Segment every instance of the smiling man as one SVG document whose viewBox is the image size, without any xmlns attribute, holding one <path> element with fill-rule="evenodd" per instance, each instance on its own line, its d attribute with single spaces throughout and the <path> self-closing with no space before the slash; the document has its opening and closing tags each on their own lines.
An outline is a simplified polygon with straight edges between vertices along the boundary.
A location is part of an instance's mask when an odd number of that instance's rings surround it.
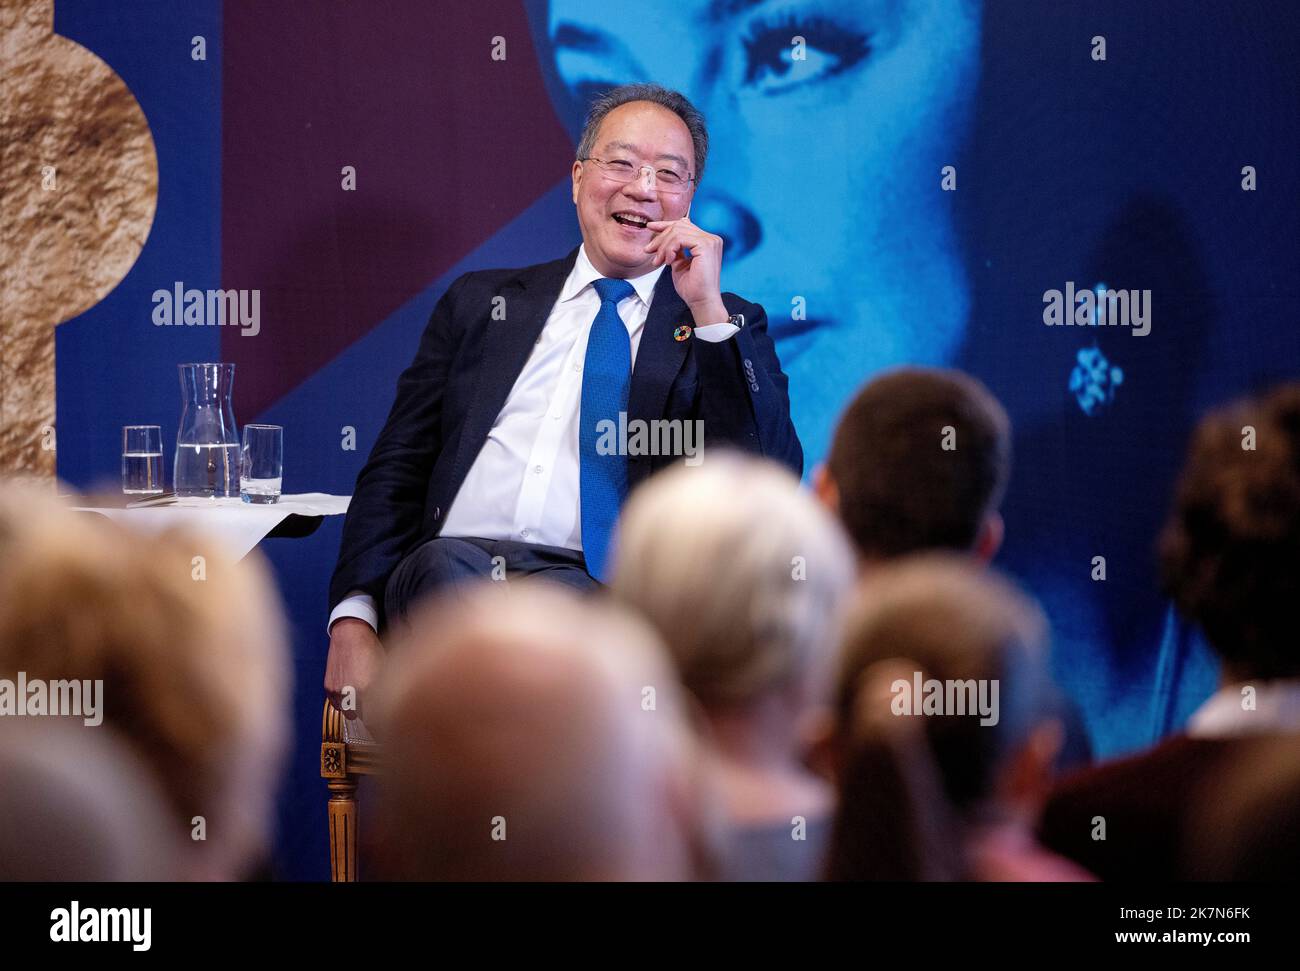
<svg viewBox="0 0 1300 971">
<path fill-rule="evenodd" d="M 692 224 L 688 214 L 705 166 L 709 140 L 703 117 L 685 97 L 653 84 L 616 87 L 593 103 L 572 166 L 572 192 L 584 243 L 561 260 L 520 269 L 479 271 L 459 277 L 437 303 L 412 364 L 402 373 L 391 413 L 356 483 L 331 584 L 330 647 L 324 687 L 349 717 L 383 656 L 378 632 L 424 597 L 473 579 L 534 576 L 585 589 L 604 578 L 610 530 L 630 488 L 679 457 L 640 447 L 634 437 L 611 449 L 599 431 L 665 421 L 700 422 L 706 448 L 724 444 L 772 458 L 802 473 L 802 451 L 790 418 L 787 379 L 780 368 L 762 307 L 720 289 L 723 239 Z"/>
<path fill-rule="evenodd" d="M 941 166 L 966 167 L 962 147 L 975 119 L 984 3 L 980 0 L 683 0 L 633 33 L 628 30 L 627 4 L 573 0 L 527 3 L 537 44 L 553 73 L 551 94 L 559 114 L 575 121 L 594 95 L 618 85 L 652 78 L 679 89 L 710 117 L 715 147 L 708 182 L 697 189 L 693 212 L 697 220 L 726 240 L 729 284 L 769 309 L 770 329 L 791 384 L 793 415 L 809 464 L 825 457 L 836 418 L 856 388 L 881 369 L 902 364 L 951 365 L 965 336 L 971 294 L 955 224 L 958 193 L 940 189 Z"/>
</svg>

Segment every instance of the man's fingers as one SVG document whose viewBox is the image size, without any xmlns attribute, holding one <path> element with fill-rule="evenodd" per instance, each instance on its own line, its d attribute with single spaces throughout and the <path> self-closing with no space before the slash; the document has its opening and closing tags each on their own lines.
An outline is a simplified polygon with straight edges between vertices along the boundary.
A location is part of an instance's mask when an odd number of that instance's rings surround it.
<svg viewBox="0 0 1300 971">
<path fill-rule="evenodd" d="M 667 264 L 674 260 L 681 244 L 674 240 L 670 240 L 660 247 L 656 254 L 652 265 Z"/>
<path fill-rule="evenodd" d="M 650 242 L 645 248 L 645 252 L 649 253 L 654 251 L 660 247 L 668 240 L 672 238 L 674 223 L 648 223 L 646 228 L 651 228 L 657 225 L 664 227 L 660 230 L 656 230 L 654 236 Z"/>
<path fill-rule="evenodd" d="M 363 692 L 372 681 L 378 660 L 375 653 L 379 646 L 378 638 L 368 628 L 364 630 L 336 630 L 330 645 L 323 686 L 330 703 L 348 719 L 356 719 L 360 713 Z"/>
<path fill-rule="evenodd" d="M 646 252 L 654 254 L 653 265 L 658 265 L 666 251 L 667 247 L 671 246 L 673 241 L 672 229 L 665 231 L 652 241 Z"/>
<path fill-rule="evenodd" d="M 691 232 L 684 229 L 677 224 L 663 233 L 653 244 L 656 255 L 652 265 L 675 263 L 682 259 L 688 263 L 696 254 L 707 236 L 699 231 Z"/>
<path fill-rule="evenodd" d="M 327 696 L 330 703 L 337 710 L 348 720 L 358 717 L 361 705 L 359 695 L 352 694 L 348 702 L 344 703 L 344 692 L 327 691 Z M 351 691 L 345 687 L 345 691 Z"/>
<path fill-rule="evenodd" d="M 689 260 L 713 244 L 713 237 L 699 230 L 691 231 L 677 228 L 664 231 L 659 238 L 646 248 L 646 252 L 656 252 L 662 259 L 656 262 L 671 262 L 679 253 Z"/>
<path fill-rule="evenodd" d="M 667 220 L 651 221 L 647 223 L 648 228 L 654 229 L 672 226 L 679 226 L 687 229 L 700 230 L 697 226 L 690 221 L 689 217 L 682 217 L 675 220 Z"/>
<path fill-rule="evenodd" d="M 701 233 L 699 229 L 683 219 L 672 221 L 652 221 L 645 224 L 655 235 L 650 244 L 644 249 L 647 253 L 663 245 L 666 240 L 677 238 L 688 238 L 693 233 Z"/>
</svg>

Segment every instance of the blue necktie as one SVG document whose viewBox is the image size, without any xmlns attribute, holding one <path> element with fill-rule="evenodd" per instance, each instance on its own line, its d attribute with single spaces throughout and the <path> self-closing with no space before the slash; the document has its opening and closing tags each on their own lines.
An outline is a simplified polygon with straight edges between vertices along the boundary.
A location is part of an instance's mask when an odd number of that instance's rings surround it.
<svg viewBox="0 0 1300 971">
<path fill-rule="evenodd" d="M 627 330 L 617 311 L 617 302 L 635 293 L 634 288 L 626 280 L 602 278 L 592 283 L 602 302 L 591 327 L 586 353 L 582 385 L 579 437 L 580 471 L 580 502 L 583 550 L 588 572 L 598 580 L 605 580 L 607 552 L 611 533 L 627 490 L 627 459 L 617 435 L 605 435 L 606 443 L 614 443 L 613 454 L 598 454 L 597 443 L 608 420 L 616 431 L 619 426 L 619 412 L 626 412 L 631 377 L 631 348 Z"/>
</svg>

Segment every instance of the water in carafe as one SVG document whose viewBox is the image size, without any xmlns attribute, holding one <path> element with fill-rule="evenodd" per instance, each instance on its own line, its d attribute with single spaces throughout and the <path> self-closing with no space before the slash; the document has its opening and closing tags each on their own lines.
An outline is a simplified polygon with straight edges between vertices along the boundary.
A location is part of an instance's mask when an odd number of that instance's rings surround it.
<svg viewBox="0 0 1300 971">
<path fill-rule="evenodd" d="M 181 496 L 218 497 L 239 496 L 239 469 L 240 457 L 238 444 L 199 444 L 178 446 L 175 461 L 175 480 L 178 484 L 177 494 Z"/>
<path fill-rule="evenodd" d="M 183 408 L 174 462 L 174 484 L 177 495 L 183 497 L 226 498 L 239 497 L 240 454 L 239 434 L 233 415 L 232 398 L 234 365 L 221 363 L 179 364 Z"/>
</svg>

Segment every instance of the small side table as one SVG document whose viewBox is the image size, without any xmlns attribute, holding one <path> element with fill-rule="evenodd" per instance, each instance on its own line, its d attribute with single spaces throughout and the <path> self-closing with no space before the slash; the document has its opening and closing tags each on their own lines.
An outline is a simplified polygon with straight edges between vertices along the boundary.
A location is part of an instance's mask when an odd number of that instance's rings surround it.
<svg viewBox="0 0 1300 971">
<path fill-rule="evenodd" d="M 233 555 L 242 559 L 265 538 L 302 538 L 310 535 L 318 528 L 324 517 L 345 514 L 352 497 L 317 493 L 283 495 L 278 503 L 262 505 L 246 504 L 237 498 L 223 499 L 181 498 L 167 504 L 131 507 L 73 506 L 75 510 L 103 515 L 136 529 L 156 531 L 179 525 L 208 533 Z"/>
</svg>

